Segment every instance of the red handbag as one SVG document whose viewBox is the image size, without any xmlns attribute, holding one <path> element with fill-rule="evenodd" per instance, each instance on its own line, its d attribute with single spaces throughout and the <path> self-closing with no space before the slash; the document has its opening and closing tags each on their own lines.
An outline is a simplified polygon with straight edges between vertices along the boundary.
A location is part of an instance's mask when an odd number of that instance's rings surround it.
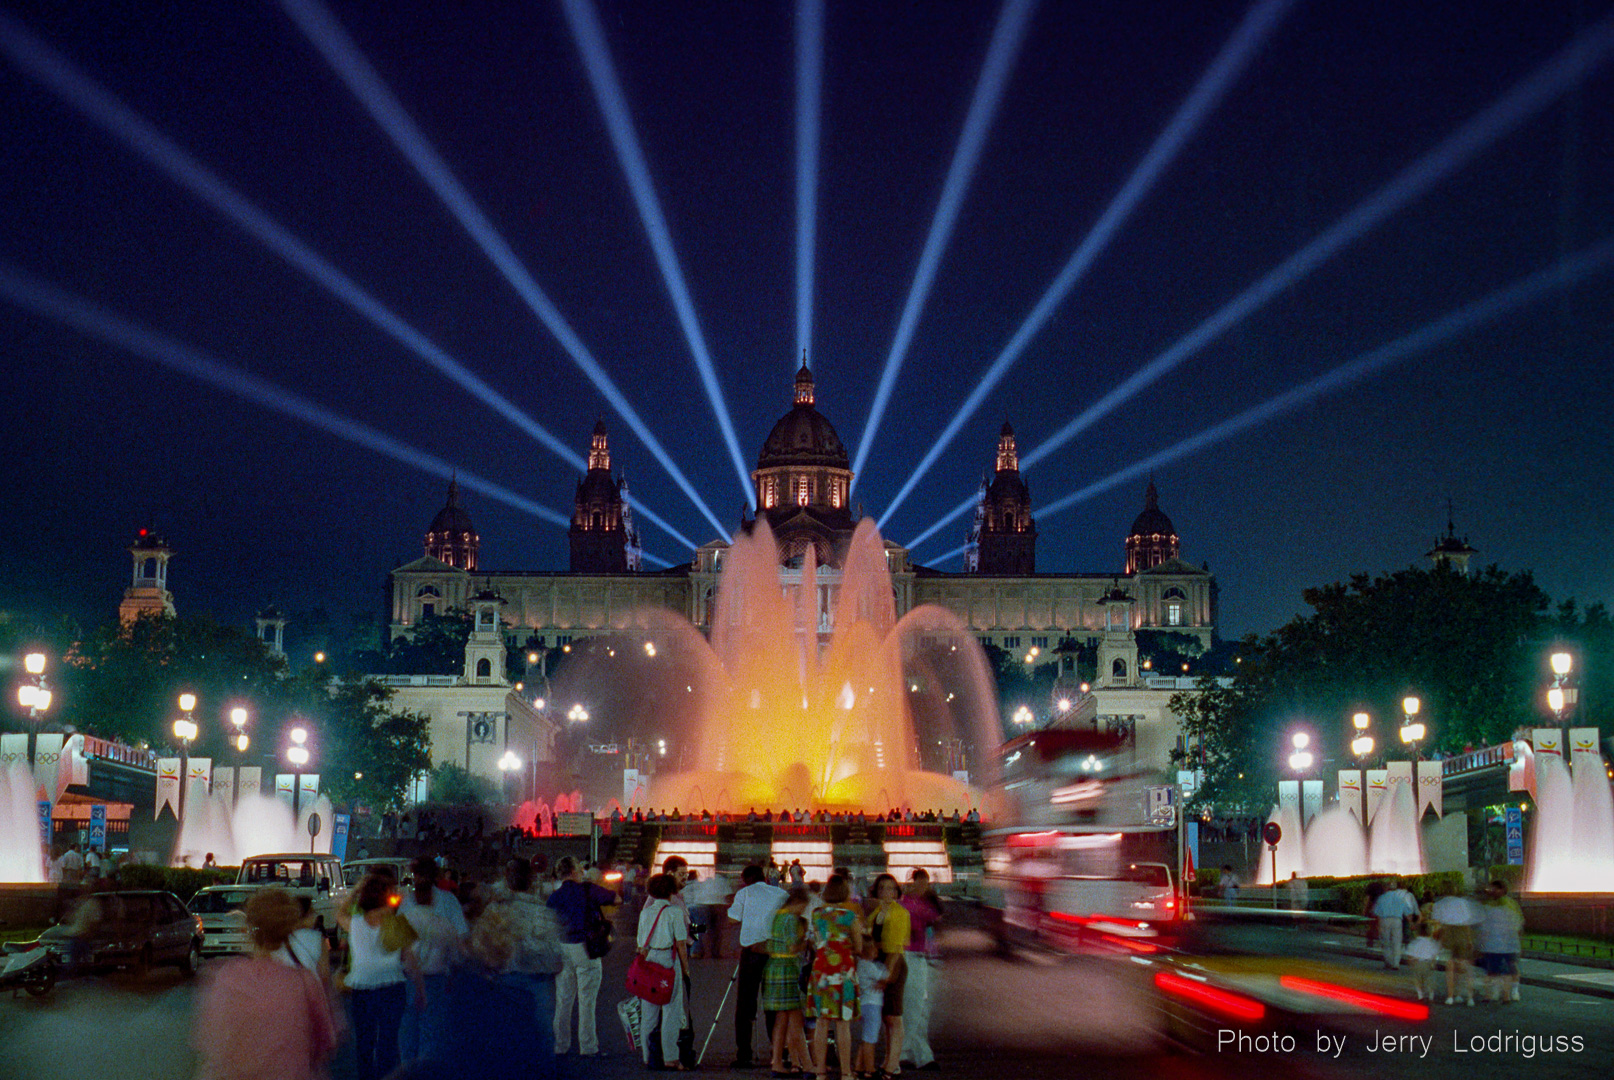
<svg viewBox="0 0 1614 1080">
<path fill-rule="evenodd" d="M 657 915 L 646 938 L 647 945 L 640 948 L 630 963 L 627 973 L 627 988 L 631 994 L 652 1005 L 667 1005 L 672 998 L 675 973 L 673 968 L 647 960 L 648 942 L 653 940 L 664 907 Z"/>
</svg>

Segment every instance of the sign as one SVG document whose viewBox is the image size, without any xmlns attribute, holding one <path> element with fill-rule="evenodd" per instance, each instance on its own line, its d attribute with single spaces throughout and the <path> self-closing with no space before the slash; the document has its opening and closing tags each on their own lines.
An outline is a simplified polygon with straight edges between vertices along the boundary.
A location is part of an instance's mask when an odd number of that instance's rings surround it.
<svg viewBox="0 0 1614 1080">
<path fill-rule="evenodd" d="M 1304 779 L 1302 783 L 1302 793 L 1303 825 L 1309 825 L 1314 820 L 1322 808 L 1324 794 L 1324 782 L 1320 779 Z"/>
<path fill-rule="evenodd" d="M 1432 808 L 1437 817 L 1443 816 L 1443 774 L 1441 762 L 1421 762 L 1417 771 L 1418 788 L 1417 797 L 1417 813 L 1421 821 L 1425 808 Z"/>
<path fill-rule="evenodd" d="M 299 778 L 297 802 L 299 809 L 309 809 L 314 805 L 319 796 L 320 780 L 320 774 L 314 773 L 302 773 Z"/>
<path fill-rule="evenodd" d="M 320 814 L 316 813 L 309 814 L 306 825 L 307 831 L 310 838 L 316 837 L 320 834 L 322 827 L 322 820 Z"/>
<path fill-rule="evenodd" d="M 1388 769 L 1372 769 L 1366 771 L 1366 780 L 1368 803 L 1368 823 L 1373 821 L 1388 790 Z"/>
<path fill-rule="evenodd" d="M 275 797 L 282 802 L 295 813 L 295 787 L 296 777 L 292 774 L 276 774 L 275 781 Z"/>
<path fill-rule="evenodd" d="M 1146 818 L 1150 824 L 1165 827 L 1175 824 L 1176 810 L 1176 789 L 1171 786 L 1152 786 L 1147 789 Z"/>
<path fill-rule="evenodd" d="M 37 788 L 41 789 L 54 801 L 53 795 L 58 791 L 57 780 L 61 760 L 64 737 L 61 733 L 41 733 L 36 737 L 35 744 L 34 777 Z"/>
<path fill-rule="evenodd" d="M 642 799 L 644 790 L 640 781 L 640 775 L 637 769 L 628 768 L 623 770 L 623 793 L 622 804 L 624 808 L 638 805 Z"/>
<path fill-rule="evenodd" d="M 1532 728 L 1532 740 L 1534 752 L 1538 757 L 1547 756 L 1557 756 L 1560 760 L 1564 760 L 1563 754 L 1562 733 L 1561 729 L 1555 727 L 1551 728 Z"/>
<path fill-rule="evenodd" d="M 338 812 L 333 814 L 334 820 L 331 842 L 331 854 L 341 861 L 346 861 L 346 850 L 351 827 L 351 815 L 344 813 Z"/>
<path fill-rule="evenodd" d="M 47 857 L 53 845 L 53 829 L 51 809 L 52 805 L 49 800 L 40 800 L 38 804 L 40 835 Z"/>
<path fill-rule="evenodd" d="M 244 800 L 258 796 L 261 791 L 261 767 L 249 766 L 243 766 L 238 771 L 237 793 L 238 799 Z"/>
<path fill-rule="evenodd" d="M 29 735 L 25 733 L 0 733 L 0 770 L 8 771 L 13 764 L 20 764 L 26 770 L 28 766 L 28 749 Z"/>
<path fill-rule="evenodd" d="M 1509 806 L 1504 809 L 1504 821 L 1506 841 L 1506 856 L 1508 865 L 1523 865 L 1524 860 L 1522 814 L 1521 808 Z"/>
<path fill-rule="evenodd" d="M 588 835 L 592 834 L 593 818 L 592 813 L 584 812 L 563 812 L 554 814 L 554 830 L 556 835 L 565 835 L 569 836 Z"/>
<path fill-rule="evenodd" d="M 1263 826 L 1262 835 L 1267 844 L 1274 847 L 1279 844 L 1282 838 L 1283 831 L 1279 823 L 1275 821 L 1269 821 Z"/>
<path fill-rule="evenodd" d="M 90 820 L 88 841 L 91 849 L 104 852 L 106 848 L 107 832 L 107 806 L 103 804 L 93 804 L 90 809 Z"/>
<path fill-rule="evenodd" d="M 234 803 L 235 787 L 235 767 L 217 767 L 213 769 L 212 794 L 217 799 L 226 807 L 232 807 Z"/>
<path fill-rule="evenodd" d="M 1584 766 L 1601 770 L 1603 766 L 1602 757 L 1599 747 L 1599 729 L 1594 727 L 1578 727 L 1569 729 L 1569 742 L 1572 766 L 1577 770 Z"/>
</svg>

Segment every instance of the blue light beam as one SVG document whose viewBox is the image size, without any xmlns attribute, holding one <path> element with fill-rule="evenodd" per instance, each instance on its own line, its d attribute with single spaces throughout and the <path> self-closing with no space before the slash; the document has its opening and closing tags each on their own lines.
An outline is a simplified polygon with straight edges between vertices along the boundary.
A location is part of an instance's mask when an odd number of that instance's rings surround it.
<svg viewBox="0 0 1614 1080">
<path fill-rule="evenodd" d="M 1614 16 L 1609 16 L 1519 83 L 1311 241 L 1249 287 L 1022 458 L 1022 467 L 1033 466 L 1280 294 L 1295 285 L 1336 254 L 1456 172 L 1601 66 L 1614 49 Z"/>
<path fill-rule="evenodd" d="M 126 320 L 83 297 L 61 289 L 8 264 L 0 263 L 0 295 L 16 306 L 108 344 L 147 359 L 187 377 L 443 479 L 456 476 L 462 485 L 557 526 L 570 526 L 570 517 L 333 411 L 306 398 L 148 328 Z"/>
<path fill-rule="evenodd" d="M 210 205 L 363 317 L 571 466 L 586 471 L 586 459 L 409 324 L 186 151 L 105 90 L 6 13 L 0 11 L 0 50 L 19 68 L 57 94 L 64 101 L 182 187 Z M 692 549 L 698 546 L 642 504 L 634 509 Z"/>
<path fill-rule="evenodd" d="M 1038 511 L 1040 517 L 1054 514 L 1300 408 L 1328 394 L 1338 393 L 1395 365 L 1443 345 L 1454 338 L 1502 318 L 1549 295 L 1573 287 L 1614 264 L 1614 236 L 1490 294 L 1450 314 L 1143 459 L 1085 487 L 1056 499 Z M 937 559 L 942 562 L 963 553 L 962 545 Z"/>
<path fill-rule="evenodd" d="M 721 536 L 727 531 L 621 390 L 608 375 L 492 223 L 488 219 L 336 19 L 318 0 L 280 0 L 281 7 L 311 42 L 398 149 L 572 359 Z"/>
<path fill-rule="evenodd" d="M 898 377 L 936 273 L 1016 59 L 1025 30 L 1036 8 L 1036 0 L 1005 0 L 986 57 L 921 255 L 852 465 L 854 486 L 860 477 Z"/>
<path fill-rule="evenodd" d="M 812 346 L 817 200 L 817 182 L 819 159 L 824 22 L 824 0 L 798 0 L 796 15 L 796 135 L 797 264 L 796 269 L 797 301 L 797 356 L 808 357 Z M 790 361 L 793 370 L 796 362 L 794 355 Z"/>
<path fill-rule="evenodd" d="M 1076 435 L 1164 375 L 1281 292 L 1293 286 L 1337 252 L 1458 169 L 1593 72 L 1614 50 L 1614 18 L 1611 14 L 1581 36 L 1306 245 L 1148 363 L 1020 460 L 1024 471 L 1070 441 Z M 972 497 L 963 501 L 906 545 L 911 549 L 972 509 L 976 500 Z"/>
<path fill-rule="evenodd" d="M 754 491 L 713 363 L 703 335 L 644 156 L 593 5 L 587 0 L 563 0 L 563 7 L 619 161 L 681 325 L 749 507 L 755 508 Z"/>
<path fill-rule="evenodd" d="M 982 404 L 1105 249 L 1198 128 L 1205 117 L 1213 111 L 1293 5 L 1294 0 L 1261 0 L 1251 8 L 1133 171 L 1016 332 L 979 381 L 877 521 L 881 529 Z"/>
</svg>

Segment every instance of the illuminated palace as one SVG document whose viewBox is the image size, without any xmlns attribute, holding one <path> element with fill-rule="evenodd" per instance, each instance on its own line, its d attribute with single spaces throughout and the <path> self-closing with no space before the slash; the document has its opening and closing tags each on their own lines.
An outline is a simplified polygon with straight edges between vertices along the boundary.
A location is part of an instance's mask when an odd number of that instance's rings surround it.
<svg viewBox="0 0 1614 1080">
<path fill-rule="evenodd" d="M 899 616 L 917 605 L 935 604 L 954 612 L 980 640 L 1038 664 L 1075 662 L 1060 646 L 1073 641 L 1098 649 L 1098 677 L 1076 713 L 1132 731 L 1146 757 L 1166 753 L 1172 730 L 1142 731 L 1162 719 L 1159 705 L 1143 701 L 1170 696 L 1139 691 L 1175 689 L 1179 681 L 1139 670 L 1134 630 L 1172 630 L 1210 646 L 1217 619 L 1217 584 L 1208 569 L 1179 558 L 1179 538 L 1151 483 L 1126 541 L 1120 571 L 1039 572 L 1036 557 L 1037 527 L 1029 488 L 1020 474 L 1014 433 L 1006 422 L 997 440 L 993 473 L 982 481 L 961 572 L 945 572 L 913 563 L 906 548 L 885 541 Z M 407 634 L 422 617 L 499 602 L 505 639 L 521 648 L 557 648 L 620 628 L 632 612 L 649 606 L 672 609 L 706 632 L 728 542 L 719 538 L 702 545 L 689 562 L 663 570 L 644 570 L 624 479 L 613 473 L 607 430 L 599 423 L 593 430 L 586 473 L 576 484 L 568 570 L 488 570 L 479 561 L 479 537 L 455 487 L 425 533 L 423 555 L 390 574 L 390 634 Z M 828 629 L 841 559 L 857 522 L 849 504 L 853 476 L 844 444 L 816 404 L 813 376 L 804 363 L 795 378 L 793 405 L 769 432 L 752 475 L 758 515 L 766 518 L 782 553 L 781 578 L 790 579 L 810 544 L 819 566 L 821 629 Z M 501 657 L 466 680 L 507 686 Z"/>
</svg>

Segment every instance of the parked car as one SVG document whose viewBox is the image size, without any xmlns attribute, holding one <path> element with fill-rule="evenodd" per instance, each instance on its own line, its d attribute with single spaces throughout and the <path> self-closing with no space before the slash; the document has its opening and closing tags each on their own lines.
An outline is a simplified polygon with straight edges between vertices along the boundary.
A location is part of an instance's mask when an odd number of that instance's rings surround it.
<svg viewBox="0 0 1614 1080">
<path fill-rule="evenodd" d="M 401 857 L 376 857 L 352 860 L 343 864 L 343 873 L 346 885 L 350 889 L 354 887 L 369 873 L 380 871 L 390 871 L 401 884 L 408 885 L 410 859 Z"/>
<path fill-rule="evenodd" d="M 128 967 L 142 972 L 156 965 L 175 964 L 187 975 L 194 975 L 201 961 L 205 930 L 201 919 L 171 892 L 150 890 L 92 894 L 82 897 L 67 921 L 47 929 L 39 938 L 57 964 L 83 968 Z"/>
<path fill-rule="evenodd" d="M 201 919 L 205 932 L 203 947 L 203 956 L 229 955 L 250 952 L 254 943 L 245 925 L 241 909 L 257 886 L 219 885 L 202 888 L 196 893 L 189 906 L 193 913 Z"/>
<path fill-rule="evenodd" d="M 294 895 L 308 897 L 318 927 L 330 935 L 336 931 L 336 912 L 346 899 L 348 890 L 340 860 L 331 854 L 281 853 L 252 856 L 244 860 L 237 878 L 237 886 L 260 886 L 273 885 L 285 888 Z"/>
</svg>

